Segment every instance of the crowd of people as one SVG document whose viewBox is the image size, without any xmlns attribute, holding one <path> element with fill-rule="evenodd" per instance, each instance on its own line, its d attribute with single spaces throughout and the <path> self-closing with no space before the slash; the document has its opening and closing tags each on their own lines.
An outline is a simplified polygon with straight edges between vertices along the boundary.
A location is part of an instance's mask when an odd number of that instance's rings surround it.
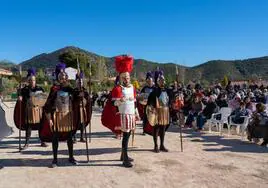
<svg viewBox="0 0 268 188">
<path fill-rule="evenodd" d="M 259 86 L 255 84 L 245 85 L 233 85 L 230 80 L 226 87 L 224 87 L 220 84 L 215 85 L 208 88 L 203 88 L 201 84 L 189 85 L 185 86 L 175 81 L 166 89 L 170 95 L 170 122 L 174 124 L 180 123 L 179 124 L 185 127 L 193 128 L 197 131 L 203 130 L 206 122 L 211 118 L 212 114 L 219 112 L 222 107 L 227 107 L 231 108 L 232 123 L 239 124 L 244 123 L 244 117 L 246 116 L 250 118 L 249 126 L 248 130 L 249 140 L 252 140 L 251 134 L 265 139 L 261 145 L 267 146 L 266 129 L 258 130 L 262 133 L 255 134 L 253 133 L 255 129 L 252 129 L 253 125 L 257 125 L 255 116 L 256 117 L 264 119 L 257 121 L 268 128 L 268 116 L 266 113 L 265 105 L 268 104 L 268 86 Z M 137 97 L 139 112 L 143 122 L 144 132 L 144 136 L 146 132 L 146 124 L 148 120 L 146 113 L 147 103 L 149 95 L 154 89 L 157 81 L 154 77 L 155 72 L 148 72 L 145 79 L 147 84 L 140 90 L 137 89 Z M 98 106 L 103 108 L 110 94 L 106 91 L 97 98 Z M 262 109 L 261 116 L 255 115 L 260 113 L 257 107 L 258 105 L 262 105 Z M 255 142 L 259 141 L 258 137 L 257 139 L 254 139 Z"/>
<path fill-rule="evenodd" d="M 35 69 L 29 69 L 27 77 L 28 83 L 25 87 L 19 89 L 18 98 L 14 113 L 19 115 L 14 116 L 14 120 L 17 128 L 25 131 L 25 146 L 19 149 L 27 149 L 29 142 L 32 130 L 39 130 L 39 137 L 41 141 L 41 146 L 46 147 L 46 142 L 52 142 L 53 158 L 52 163 L 52 167 L 57 167 L 58 163 L 57 157 L 59 141 L 67 141 L 69 156 L 69 162 L 76 166 L 77 162 L 74 157 L 73 146 L 77 130 L 80 130 L 80 142 L 87 142 L 87 137 L 84 137 L 86 129 L 90 122 L 92 113 L 92 106 L 97 102 L 99 106 L 103 108 L 101 119 L 102 124 L 122 139 L 122 150 L 120 159 L 123 163 L 123 166 L 128 168 L 133 166 L 133 160 L 128 154 L 128 145 L 131 133 L 134 139 L 137 120 L 142 120 L 143 126 L 143 134 L 151 134 L 154 145 L 153 151 L 157 153 L 169 151 L 165 144 L 165 133 L 171 124 L 177 123 L 178 125 L 193 128 L 197 131 L 202 131 L 207 120 L 211 118 L 212 114 L 217 112 L 224 107 L 229 107 L 232 111 L 231 115 L 233 122 L 238 124 L 243 122 L 245 116 L 250 117 L 248 128 L 248 139 L 258 142 L 259 138 L 263 138 L 262 146 L 268 145 L 268 117 L 266 113 L 265 106 L 268 102 L 268 88 L 263 86 L 252 85 L 240 87 L 229 82 L 227 86 L 223 87 L 219 84 L 209 88 L 204 88 L 199 84 L 184 86 L 176 81 L 169 87 L 166 83 L 164 72 L 158 69 L 147 73 L 145 78 L 146 84 L 140 91 L 131 84 L 130 74 L 133 68 L 134 57 L 124 55 L 115 57 L 115 67 L 118 74 L 114 87 L 110 92 L 103 92 L 102 95 L 88 93 L 83 86 L 83 73 L 79 70 L 76 77 L 76 87 L 72 88 L 68 82 L 68 75 L 65 71 L 65 63 L 59 63 L 55 68 L 56 80 L 50 90 L 49 96 L 44 98 L 44 90 L 36 84 Z M 160 144 L 158 144 L 158 137 L 160 137 Z"/>
<path fill-rule="evenodd" d="M 175 123 L 179 122 L 179 124 L 190 128 L 194 127 L 196 131 L 203 130 L 207 120 L 210 119 L 213 113 L 217 113 L 223 107 L 227 107 L 231 108 L 232 113 L 230 114 L 232 118 L 232 122 L 236 124 L 240 124 L 244 122 L 244 117 L 246 116 L 250 118 L 249 126 L 248 130 L 249 140 L 251 140 L 253 135 L 258 138 L 263 138 L 264 140 L 261 146 L 266 146 L 267 144 L 268 117 L 265 109 L 265 105 L 268 104 L 268 87 L 253 85 L 242 85 L 244 86 L 233 85 L 230 81 L 226 87 L 224 87 L 219 84 L 208 88 L 204 88 L 199 84 L 183 86 L 175 81 L 169 88 L 171 95 L 171 104 L 170 106 L 171 122 Z M 254 133 L 255 129 L 251 127 L 259 127 L 264 127 L 256 133 Z M 255 143 L 257 141 L 260 139 L 255 139 Z"/>
</svg>

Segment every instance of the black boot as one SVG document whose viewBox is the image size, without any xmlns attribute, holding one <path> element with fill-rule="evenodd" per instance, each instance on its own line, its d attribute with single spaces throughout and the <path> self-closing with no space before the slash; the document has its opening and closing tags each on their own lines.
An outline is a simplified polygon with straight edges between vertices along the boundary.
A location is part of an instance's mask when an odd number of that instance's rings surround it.
<svg viewBox="0 0 268 188">
<path fill-rule="evenodd" d="M 131 168 L 133 166 L 131 162 L 130 163 L 128 156 L 127 158 L 127 153 L 125 152 L 123 152 L 123 166 L 127 168 Z"/>
<path fill-rule="evenodd" d="M 47 147 L 48 146 L 45 142 L 41 142 L 41 147 Z"/>
<path fill-rule="evenodd" d="M 160 141 L 161 143 L 160 147 L 160 151 L 167 152 L 168 152 L 168 148 L 167 150 L 164 145 L 165 130 L 165 126 L 161 126 L 160 129 Z"/>
<path fill-rule="evenodd" d="M 59 165 L 58 164 L 57 160 L 53 159 L 51 166 L 51 168 L 55 168 Z"/>
<path fill-rule="evenodd" d="M 86 142 L 86 140 L 84 138 L 84 130 L 85 128 L 83 123 L 81 126 L 80 133 L 81 131 L 80 138 L 80 142 Z"/>
<path fill-rule="evenodd" d="M 25 145 L 20 149 L 22 150 L 26 150 L 29 146 L 28 142 L 27 144 L 26 142 Z"/>
<path fill-rule="evenodd" d="M 56 134 L 54 134 L 52 140 L 53 155 L 53 159 L 51 167 L 54 168 L 58 166 L 57 159 L 58 144 L 58 138 Z"/>
<path fill-rule="evenodd" d="M 153 152 L 154 150 L 155 153 L 159 153 L 160 152 L 157 144 L 156 146 L 155 144 Z"/>
<path fill-rule="evenodd" d="M 164 145 L 161 145 L 160 147 L 160 151 L 167 152 L 170 150 L 166 149 Z"/>
<path fill-rule="evenodd" d="M 72 140 L 74 144 L 77 142 L 76 135 L 74 135 L 73 138 L 73 140 Z"/>
<path fill-rule="evenodd" d="M 153 134 L 154 146 L 154 150 L 152 150 L 156 153 L 159 153 L 159 148 L 158 147 L 157 140 L 159 132 L 159 126 L 157 125 L 156 124 L 153 130 Z"/>
<path fill-rule="evenodd" d="M 121 154 L 120 161 L 123 161 L 123 151 L 121 151 Z M 129 157 L 128 155 L 127 157 L 130 162 L 133 162 L 134 160 L 134 159 Z"/>
<path fill-rule="evenodd" d="M 268 143 L 268 139 L 263 139 L 263 143 L 260 145 L 266 147 Z"/>
<path fill-rule="evenodd" d="M 71 135 L 67 141 L 69 156 L 69 162 L 73 164 L 73 165 L 77 165 L 77 161 L 74 159 L 73 154 L 73 142 L 72 137 Z"/>
<path fill-rule="evenodd" d="M 122 147 L 122 154 L 123 166 L 127 168 L 131 168 L 133 166 L 130 161 L 127 153 L 128 147 L 128 143 L 131 132 L 123 132 Z"/>
<path fill-rule="evenodd" d="M 22 149 L 22 150 L 26 150 L 28 148 L 29 144 L 29 140 L 31 136 L 31 128 L 29 124 L 26 130 L 25 137 L 25 144 Z"/>
</svg>

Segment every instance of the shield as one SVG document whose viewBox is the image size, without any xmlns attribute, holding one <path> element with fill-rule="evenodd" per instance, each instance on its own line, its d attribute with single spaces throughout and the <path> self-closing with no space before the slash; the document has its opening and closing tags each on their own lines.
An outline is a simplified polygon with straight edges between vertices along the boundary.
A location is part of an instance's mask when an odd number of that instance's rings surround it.
<svg viewBox="0 0 268 188">
<path fill-rule="evenodd" d="M 146 108 L 146 113 L 148 121 L 151 126 L 155 126 L 157 123 L 157 118 L 158 120 L 156 108 L 152 107 L 154 106 L 148 105 Z"/>
<path fill-rule="evenodd" d="M 14 114 L 13 117 L 15 125 L 18 129 L 25 130 L 26 130 L 25 120 L 26 120 L 25 116 L 26 110 L 26 104 L 22 101 L 17 100 L 14 110 Z"/>
</svg>

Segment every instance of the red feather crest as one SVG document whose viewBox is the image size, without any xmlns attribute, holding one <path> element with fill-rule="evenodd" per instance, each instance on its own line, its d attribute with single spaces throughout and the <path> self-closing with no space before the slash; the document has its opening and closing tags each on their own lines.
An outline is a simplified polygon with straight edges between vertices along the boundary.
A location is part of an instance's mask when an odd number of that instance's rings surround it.
<svg viewBox="0 0 268 188">
<path fill-rule="evenodd" d="M 129 72 L 129 73 L 131 72 L 133 68 L 133 64 L 134 60 L 132 56 L 124 55 L 120 56 L 115 57 L 115 66 L 116 70 L 118 73 Z"/>
</svg>

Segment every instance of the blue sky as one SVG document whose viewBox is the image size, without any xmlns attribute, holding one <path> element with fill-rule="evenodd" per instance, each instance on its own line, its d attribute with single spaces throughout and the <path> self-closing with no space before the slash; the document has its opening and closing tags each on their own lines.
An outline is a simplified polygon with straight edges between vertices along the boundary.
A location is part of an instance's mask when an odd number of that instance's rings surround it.
<svg viewBox="0 0 268 188">
<path fill-rule="evenodd" d="M 221 59 L 228 60 L 264 56 L 268 55 L 268 1 L 264 0 L 164 0 L 160 1 L 154 0 L 132 0 L 128 1 L 116 0 L 105 1 L 101 0 L 67 0 L 63 1 L 59 0 L 0 0 L 0 59 L 7 59 L 18 63 L 41 53 L 48 53 L 66 46 L 73 45 L 104 56 L 113 56 L 124 53 L 132 54 L 136 58 L 143 58 L 149 60 L 161 62 L 173 62 L 188 66 L 192 66 L 203 63 L 209 60 Z"/>
</svg>

